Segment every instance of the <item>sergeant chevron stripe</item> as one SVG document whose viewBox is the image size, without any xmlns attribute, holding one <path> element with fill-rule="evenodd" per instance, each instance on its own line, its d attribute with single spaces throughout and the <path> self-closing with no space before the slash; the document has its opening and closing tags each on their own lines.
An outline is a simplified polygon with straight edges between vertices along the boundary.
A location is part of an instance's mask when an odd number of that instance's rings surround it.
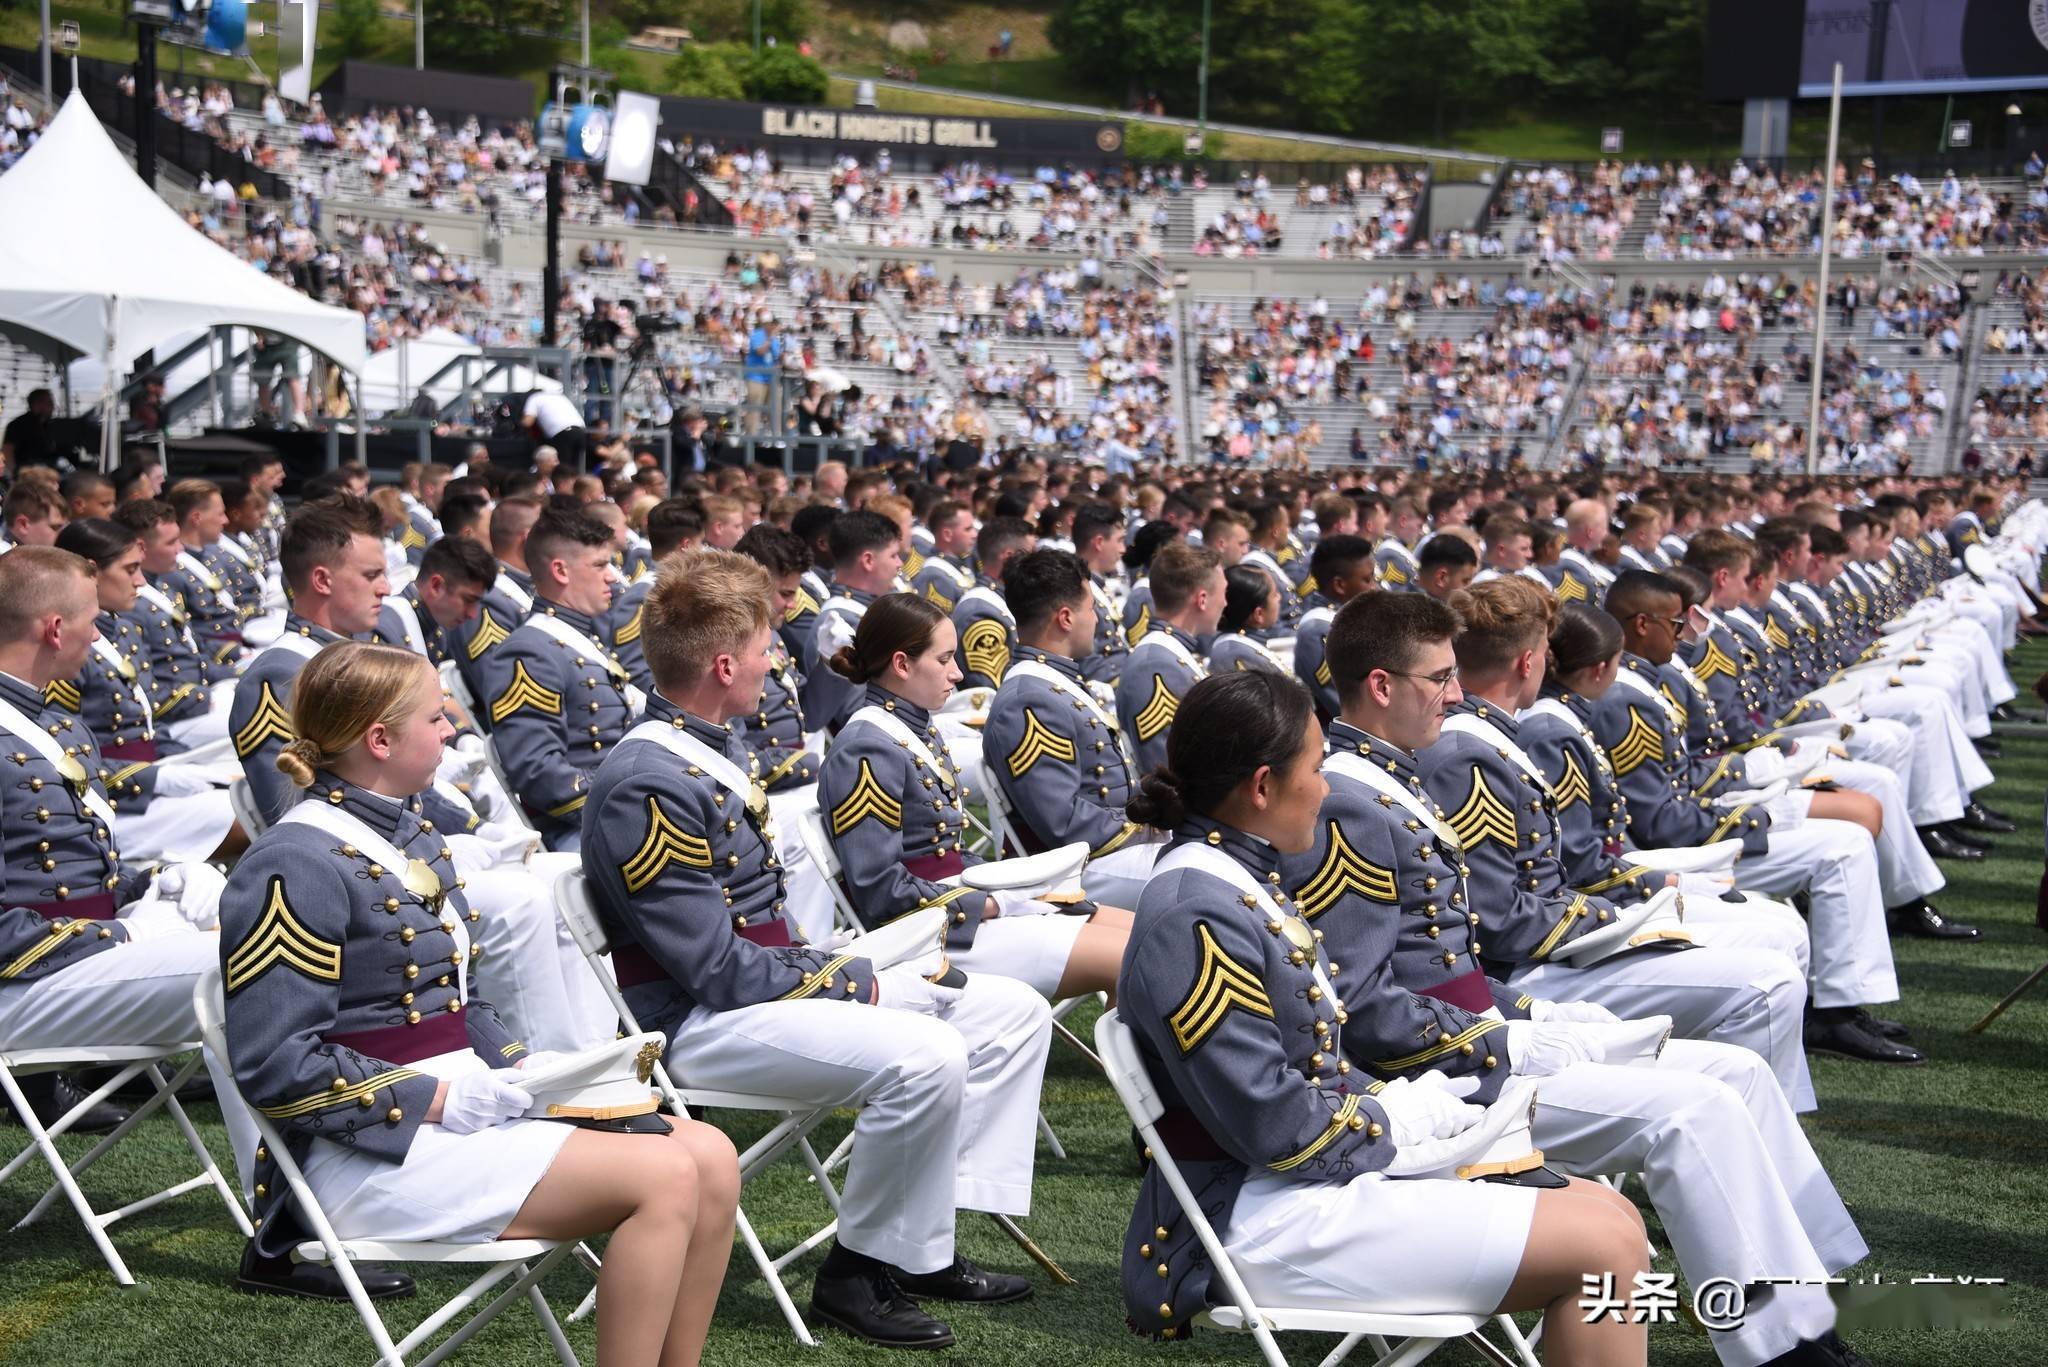
<svg viewBox="0 0 2048 1367">
<path fill-rule="evenodd" d="M 1240 1009 L 1269 1020 L 1275 1017 L 1270 1001 L 1258 976 L 1232 959 L 1215 940 L 1206 922 L 1197 922 L 1197 936 L 1201 951 L 1201 961 L 1195 983 L 1185 1000 L 1168 1016 L 1168 1025 L 1183 1055 L 1192 1054 L 1221 1024 L 1231 1009 Z"/>
<path fill-rule="evenodd" d="M 233 740 L 239 758 L 246 759 L 270 739 L 287 744 L 297 737 L 285 708 L 278 701 L 268 681 L 261 683 L 257 707 L 242 728 L 235 733 Z"/>
<path fill-rule="evenodd" d="M 1565 754 L 1564 773 L 1552 789 L 1560 812 L 1576 802 L 1590 802 L 1590 786 L 1588 777 L 1572 750 L 1566 749 Z"/>
<path fill-rule="evenodd" d="M 1043 758 L 1049 757 L 1059 762 L 1074 763 L 1077 757 L 1073 741 L 1057 734 L 1040 721 L 1034 710 L 1027 707 L 1024 733 L 1018 745 L 1008 757 L 1007 762 L 1012 778 L 1020 778 Z"/>
<path fill-rule="evenodd" d="M 522 707 L 529 707 L 538 712 L 554 716 L 562 715 L 563 695 L 538 683 L 529 673 L 524 661 L 516 661 L 513 680 L 490 706 L 492 724 L 499 723 Z"/>
<path fill-rule="evenodd" d="M 1314 873 L 1295 893 L 1296 904 L 1303 917 L 1312 920 L 1330 908 L 1345 892 L 1354 892 L 1363 897 L 1383 903 L 1398 903 L 1399 896 L 1392 870 L 1374 864 L 1357 853 L 1344 837 L 1340 824 L 1334 820 L 1328 822 L 1329 849 L 1323 862 Z"/>
<path fill-rule="evenodd" d="M 613 642 L 614 646 L 623 645 L 639 640 L 643 629 L 644 613 L 644 602 L 637 606 L 632 616 L 616 633 Z"/>
<path fill-rule="evenodd" d="M 1555 599 L 1561 604 L 1577 601 L 1581 602 L 1588 601 L 1589 593 L 1586 585 L 1568 570 L 1562 575 L 1559 583 L 1554 592 Z"/>
<path fill-rule="evenodd" d="M 1722 648 L 1718 640 L 1710 636 L 1707 642 L 1707 647 L 1700 662 L 1694 668 L 1697 675 L 1704 681 L 1719 676 L 1735 677 L 1737 671 L 1735 663 Z"/>
<path fill-rule="evenodd" d="M 1139 614 L 1125 633 L 1128 644 L 1135 647 L 1151 629 L 1151 603 L 1140 604 Z"/>
<path fill-rule="evenodd" d="M 296 918 L 285 897 L 282 876 L 270 878 L 267 906 L 248 936 L 230 953 L 225 966 L 225 989 L 231 994 L 272 967 L 280 963 L 318 981 L 340 982 L 342 959 L 342 946 L 315 935 Z"/>
<path fill-rule="evenodd" d="M 63 680 L 53 680 L 45 686 L 43 691 L 46 704 L 60 706 L 76 714 L 82 710 L 82 692 L 74 682 Z"/>
<path fill-rule="evenodd" d="M 1627 775 L 1648 759 L 1662 763 L 1666 757 L 1662 735 L 1658 728 L 1649 722 L 1635 706 L 1629 705 L 1629 728 L 1622 740 L 1610 750 L 1610 758 L 1618 775 Z"/>
<path fill-rule="evenodd" d="M 1326 687 L 1333 686 L 1333 678 L 1327 658 L 1317 665 L 1314 676 L 1317 683 Z"/>
<path fill-rule="evenodd" d="M 821 605 L 806 589 L 800 587 L 790 609 L 784 618 L 785 622 L 794 621 L 807 612 L 816 613 Z"/>
<path fill-rule="evenodd" d="M 1767 618 L 1764 635 L 1771 645 L 1781 650 L 1789 648 L 1790 642 L 1786 633 L 1775 618 Z"/>
<path fill-rule="evenodd" d="M 1164 676 L 1155 674 L 1152 694 L 1145 706 L 1134 717 L 1137 738 L 1142 742 L 1150 741 L 1169 726 L 1177 713 L 1180 699 L 1167 688 Z"/>
<path fill-rule="evenodd" d="M 856 783 L 845 799 L 834 808 L 830 816 L 834 837 L 843 836 L 865 819 L 871 818 L 892 829 L 901 829 L 903 807 L 883 790 L 866 759 L 861 759 Z"/>
<path fill-rule="evenodd" d="M 509 629 L 486 607 L 481 610 L 478 623 L 467 647 L 468 658 L 472 661 L 480 660 L 483 655 L 507 639 L 510 634 Z"/>
<path fill-rule="evenodd" d="M 667 817 L 655 795 L 646 800 L 649 819 L 649 831 L 633 857 L 621 866 L 620 871 L 628 892 L 637 893 L 647 886 L 672 862 L 700 869 L 709 869 L 713 861 L 708 841 L 683 830 Z"/>
<path fill-rule="evenodd" d="M 968 670 L 1000 684 L 1010 659 L 1006 628 L 999 619 L 983 618 L 970 625 L 962 640 L 962 653 Z"/>
<path fill-rule="evenodd" d="M 1686 725 L 1690 714 L 1689 710 L 1674 690 L 1667 684 L 1660 684 L 1659 690 L 1670 706 L 1676 723 L 1681 729 Z"/>
<path fill-rule="evenodd" d="M 1447 819 L 1468 852 L 1488 837 L 1511 850 L 1519 848 L 1519 837 L 1513 812 L 1486 784 L 1482 767 L 1473 765 L 1471 789 L 1462 806 Z"/>
</svg>

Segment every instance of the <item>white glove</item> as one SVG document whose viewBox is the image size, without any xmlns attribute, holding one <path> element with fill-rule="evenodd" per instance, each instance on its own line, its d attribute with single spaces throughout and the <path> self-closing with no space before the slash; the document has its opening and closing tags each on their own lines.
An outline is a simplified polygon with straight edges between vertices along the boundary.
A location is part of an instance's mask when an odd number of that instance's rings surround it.
<svg viewBox="0 0 2048 1367">
<path fill-rule="evenodd" d="M 180 914 L 191 925 L 202 930 L 217 927 L 219 902 L 226 885 L 226 876 L 210 864 L 195 861 L 168 866 L 159 872 L 155 882 L 155 895 L 175 903 Z"/>
<path fill-rule="evenodd" d="M 221 782 L 213 766 L 201 764 L 162 763 L 157 768 L 155 795 L 167 798 L 175 798 L 214 792 Z M 233 777 L 240 777 L 239 766 Z"/>
<path fill-rule="evenodd" d="M 1056 914 L 1058 909 L 1053 905 L 1023 893 L 998 891 L 988 894 L 997 904 L 999 917 L 1018 917 Z"/>
<path fill-rule="evenodd" d="M 1514 1075 L 1528 1077 L 1550 1076 L 1580 1062 L 1602 1062 L 1605 1054 L 1604 1046 L 1589 1032 L 1574 1029 L 1567 1025 L 1539 1025 L 1532 1020 L 1507 1022 L 1508 1047 Z"/>
<path fill-rule="evenodd" d="M 445 749 L 436 776 L 459 787 L 473 782 L 487 768 L 488 760 L 480 745 L 474 750 L 463 748 L 459 741 Z"/>
<path fill-rule="evenodd" d="M 533 1105 L 533 1098 L 528 1092 L 505 1077 L 505 1070 L 480 1069 L 449 1080 L 443 1101 L 440 1124 L 453 1133 L 464 1134 L 484 1129 L 521 1116 Z"/>
<path fill-rule="evenodd" d="M 1477 1077 L 1452 1078 L 1434 1069 L 1415 1079 L 1397 1078 L 1372 1097 L 1388 1115 L 1389 1137 L 1400 1147 L 1454 1137 L 1482 1119 L 1485 1108 L 1460 1099 L 1475 1092 L 1481 1083 Z"/>
<path fill-rule="evenodd" d="M 1539 1024 L 1553 1022 L 1604 1024 L 1619 1023 L 1621 1019 L 1605 1007 L 1593 1002 L 1559 1002 L 1538 999 L 1531 1002 L 1530 1019 Z"/>
<path fill-rule="evenodd" d="M 513 1065 L 515 1069 L 532 1069 L 537 1073 L 550 1067 L 560 1060 L 569 1056 L 567 1052 L 544 1050 L 526 1054 Z"/>
<path fill-rule="evenodd" d="M 875 976 L 879 989 L 877 999 L 878 1004 L 912 1012 L 944 1018 L 961 997 L 963 989 L 943 986 L 930 981 L 908 965 L 880 969 Z"/>
<path fill-rule="evenodd" d="M 1784 775 L 1790 766 L 1786 751 L 1776 746 L 1758 745 L 1743 755 L 1743 774 L 1746 782 L 1755 787 L 1767 786 Z"/>
<path fill-rule="evenodd" d="M 151 896 L 128 905 L 120 912 L 119 921 L 127 928 L 129 943 L 136 944 L 193 933 L 191 925 L 179 914 L 174 903 Z"/>
<path fill-rule="evenodd" d="M 500 862 L 497 852 L 489 841 L 470 834 L 447 835 L 446 840 L 452 862 L 459 876 L 469 878 L 496 868 Z"/>
</svg>

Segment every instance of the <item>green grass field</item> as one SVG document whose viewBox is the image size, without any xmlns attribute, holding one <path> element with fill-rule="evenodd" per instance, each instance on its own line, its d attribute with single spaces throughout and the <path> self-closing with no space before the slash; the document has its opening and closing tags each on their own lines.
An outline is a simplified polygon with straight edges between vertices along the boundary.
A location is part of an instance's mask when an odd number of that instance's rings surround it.
<svg viewBox="0 0 2048 1367">
<path fill-rule="evenodd" d="M 2048 1328 L 2048 1255 L 2041 1236 L 2048 1205 L 2048 988 L 2023 1001 L 1981 1037 L 1963 1031 L 2048 953 L 2033 918 L 2043 791 L 2048 791 L 2048 736 L 2010 736 L 1989 799 L 2021 825 L 1986 862 L 1953 866 L 1940 906 L 1985 928 L 1985 940 L 1962 946 L 1903 941 L 1896 946 L 1904 999 L 1892 1009 L 1933 1057 L 1928 1067 L 1893 1071 L 1821 1058 L 1813 1064 L 1823 1108 L 1805 1124 L 1874 1252 L 1853 1275 L 2003 1277 L 2010 1283 L 2011 1325 L 1984 1331 L 1861 1331 L 1853 1341 L 1878 1367 L 1964 1367 L 2041 1361 Z M 116 1240 L 146 1288 L 118 1292 L 79 1226 L 63 1208 L 0 1243 L 0 1363 L 58 1364 L 368 1363 L 371 1353 L 346 1307 L 243 1297 L 227 1288 L 240 1242 L 210 1199 L 195 1194 L 116 1226 Z M 1189 1344 L 1151 1345 L 1124 1332 L 1115 1264 L 1135 1179 L 1126 1123 L 1101 1079 L 1067 1049 L 1055 1048 L 1043 1106 L 1069 1150 L 1063 1162 L 1041 1153 L 1030 1233 L 1080 1281 L 1016 1307 L 951 1316 L 961 1339 L 951 1359 L 984 1367 L 1255 1361 L 1250 1340 L 1208 1332 Z M 883 1363 L 890 1355 L 832 1335 L 814 1356 L 797 1347 L 743 1257 L 736 1257 L 705 1361 L 718 1364 Z M 183 1154 L 169 1125 L 157 1121 L 96 1168 L 88 1186 L 103 1210 L 136 1198 L 150 1177 Z M 786 1162 L 746 1189 L 746 1209 L 771 1249 L 792 1243 L 820 1218 L 813 1193 Z M 518 1364 L 552 1361 L 531 1316 L 514 1310 L 472 1345 L 466 1361 Z M 1701 1367 L 1715 1361 L 1703 1333 L 1681 1325 L 1659 1328 L 1651 1340 L 1654 1363 Z M 963 1250 L 994 1267 L 1036 1272 L 986 1220 L 962 1220 Z M 41 1188 L 23 1174 L 0 1190 L 0 1221 L 13 1222 Z M 566 1270 L 550 1286 L 563 1314 L 589 1285 L 582 1272 Z M 2048 647 L 2022 649 L 2011 668 L 2023 688 L 2048 664 Z M 228 1151 L 216 1111 L 205 1105 L 194 1111 L 217 1154 Z M 1296 1360 L 1316 1361 L 1330 1343 L 1297 1337 L 1287 1346 Z M 594 1335 L 587 1321 L 568 1331 L 586 1361 L 594 1360 Z M 757 1131 L 748 1116 L 722 1115 L 742 1141 Z M 801 1304 L 815 1255 L 789 1279 Z M 1476 1355 L 1453 1347 L 1434 1361 L 1472 1362 Z M 449 1295 L 450 1279 L 428 1278 L 426 1290 Z"/>
</svg>

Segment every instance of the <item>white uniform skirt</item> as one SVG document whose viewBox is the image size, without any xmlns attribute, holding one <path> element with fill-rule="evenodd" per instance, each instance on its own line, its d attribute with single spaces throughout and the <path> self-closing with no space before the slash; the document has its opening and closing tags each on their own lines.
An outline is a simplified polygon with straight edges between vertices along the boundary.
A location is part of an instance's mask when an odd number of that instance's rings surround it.
<svg viewBox="0 0 2048 1367">
<path fill-rule="evenodd" d="M 1492 1313 L 1504 1298 L 1520 1264 L 1535 1211 L 1536 1189 L 1450 1179 L 1390 1179 L 1371 1173 L 1342 1184 L 1310 1184 L 1254 1172 L 1241 1189 L 1223 1242 L 1255 1302 L 1276 1308 L 1335 1309 L 1385 1313 Z"/>
<path fill-rule="evenodd" d="M 396 1164 L 335 1143 L 315 1142 L 302 1167 L 308 1182 L 339 1237 L 391 1241 L 489 1242 L 501 1237 L 576 1127 L 549 1120 L 516 1120 L 460 1135 L 435 1124 L 419 1125 L 403 1162 Z M 443 1080 L 488 1067 L 474 1052 L 465 1048 L 410 1064 L 414 1069 Z"/>
<path fill-rule="evenodd" d="M 947 950 L 949 961 L 970 975 L 977 973 L 997 974 L 1024 982 L 1049 1000 L 1056 993 L 1074 946 L 1088 918 L 1080 915 L 1047 914 L 1002 917 L 982 922 L 970 950 Z"/>
<path fill-rule="evenodd" d="M 117 812 L 115 832 L 118 846 L 126 858 L 141 862 L 160 860 L 166 864 L 207 859 L 220 845 L 234 825 L 234 815 L 226 789 L 219 789 L 177 797 L 154 796 L 143 811 Z"/>
</svg>

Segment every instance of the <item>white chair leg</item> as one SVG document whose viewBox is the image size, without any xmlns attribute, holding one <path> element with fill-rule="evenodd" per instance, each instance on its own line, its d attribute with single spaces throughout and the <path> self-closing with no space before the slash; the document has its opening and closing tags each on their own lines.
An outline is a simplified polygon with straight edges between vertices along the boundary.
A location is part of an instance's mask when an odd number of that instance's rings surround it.
<svg viewBox="0 0 2048 1367">
<path fill-rule="evenodd" d="M 807 1347 L 818 1347 L 817 1342 L 781 1279 L 779 1268 L 765 1251 L 743 1209 L 736 1212 L 736 1230 L 759 1271 L 767 1283 L 771 1296 L 800 1343 Z"/>
<path fill-rule="evenodd" d="M 566 1367 L 580 1367 L 579 1359 L 570 1345 L 562 1328 L 536 1281 L 528 1287 L 527 1295 L 558 1359 Z"/>
<path fill-rule="evenodd" d="M 1540 1317 L 1530 1331 L 1525 1334 L 1510 1315 L 1503 1313 L 1495 1316 L 1495 1322 L 1513 1350 L 1522 1367 L 1541 1367 L 1534 1350 L 1543 1333 L 1543 1322 Z"/>
<path fill-rule="evenodd" d="M 121 1286 L 133 1287 L 136 1281 L 110 1239 L 70 1172 L 50 1135 L 20 1089 L 10 1070 L 0 1066 L 0 1084 L 17 1119 L 29 1133 L 33 1148 L 40 1152 L 51 1169 L 58 1187 L 62 1189 Z"/>
<path fill-rule="evenodd" d="M 1336 1367 L 1348 1357 L 1358 1343 L 1367 1336 L 1359 1331 L 1345 1336 L 1331 1352 L 1322 1361 L 1319 1367 Z M 1375 1350 L 1384 1354 L 1384 1347 Z"/>
<path fill-rule="evenodd" d="M 190 1121 L 175 1093 L 200 1061 L 197 1057 L 168 1084 L 164 1084 L 154 1064 L 149 1071 L 160 1085 L 167 1111 L 202 1164 L 205 1174 L 228 1210 L 244 1238 L 253 1237 L 255 1232 L 240 1195 L 225 1178 L 213 1156 Z"/>
<path fill-rule="evenodd" d="M 1053 1157 L 1059 1160 L 1064 1160 L 1068 1157 L 1060 1140 L 1041 1110 L 1037 1117 L 1037 1128 Z"/>
<path fill-rule="evenodd" d="M 493 1268 L 414 1329 L 398 1345 L 402 1353 L 420 1347 L 450 1321 L 508 1278 L 512 1283 L 475 1314 L 468 1317 L 449 1337 L 425 1356 L 414 1367 L 434 1367 L 454 1354 L 460 1346 L 521 1298 L 567 1250 L 559 1247 L 534 1263 L 506 1263 Z"/>
</svg>

